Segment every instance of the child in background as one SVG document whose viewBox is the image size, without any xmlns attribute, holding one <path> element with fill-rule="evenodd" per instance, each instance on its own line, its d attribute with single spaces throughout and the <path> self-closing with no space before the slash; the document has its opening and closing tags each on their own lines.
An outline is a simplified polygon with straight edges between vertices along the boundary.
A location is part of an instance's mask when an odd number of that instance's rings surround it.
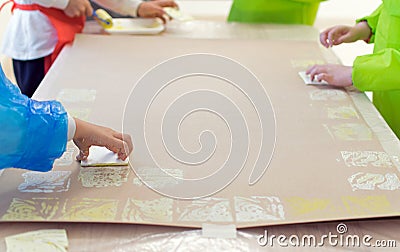
<svg viewBox="0 0 400 252">
<path fill-rule="evenodd" d="M 125 160 L 133 150 L 132 140 L 129 135 L 118 133 L 111 129 L 99 126 L 77 119 L 71 118 L 66 112 L 61 104 L 56 101 L 45 101 L 41 102 L 32 100 L 21 94 L 17 87 L 8 80 L 0 66 L 0 168 L 1 169 L 13 167 L 39 171 L 48 171 L 52 169 L 54 160 L 60 157 L 65 150 L 67 141 L 72 139 L 80 150 L 80 154 L 76 157 L 79 161 L 87 158 L 89 154 L 89 147 L 93 145 L 104 146 L 115 153 L 117 153 L 119 158 Z"/>
<path fill-rule="evenodd" d="M 22 93 L 30 97 L 32 96 L 48 70 L 65 44 L 72 42 L 76 33 L 80 33 L 83 29 L 86 16 L 92 16 L 93 10 L 88 0 L 14 0 L 13 13 L 4 36 L 2 51 L 5 55 L 13 59 L 14 74 Z M 176 3 L 171 0 L 158 0 L 150 2 L 145 2 L 138 0 L 95 0 L 100 4 L 117 12 L 126 15 L 145 17 L 157 17 L 164 18 L 164 12 L 162 7 L 177 7 Z"/>
<path fill-rule="evenodd" d="M 258 23 L 268 23 L 291 24 L 298 24 L 313 25 L 319 7 L 319 3 L 326 0 L 234 0 L 232 4 L 228 19 L 228 21 L 233 22 Z"/>
<path fill-rule="evenodd" d="M 326 47 L 363 40 L 369 43 L 375 43 L 373 54 L 356 57 L 352 67 L 337 65 L 316 65 L 307 70 L 307 74 L 310 74 L 311 79 L 324 80 L 334 86 L 344 87 L 353 85 L 361 91 L 373 91 L 373 102 L 395 134 L 400 138 L 400 118 L 399 114 L 400 102 L 400 28 L 400 1 L 396 0 L 385 0 L 371 15 L 357 20 L 357 24 L 353 27 L 343 26 L 335 26 L 324 31 L 320 35 L 320 41 Z"/>
</svg>

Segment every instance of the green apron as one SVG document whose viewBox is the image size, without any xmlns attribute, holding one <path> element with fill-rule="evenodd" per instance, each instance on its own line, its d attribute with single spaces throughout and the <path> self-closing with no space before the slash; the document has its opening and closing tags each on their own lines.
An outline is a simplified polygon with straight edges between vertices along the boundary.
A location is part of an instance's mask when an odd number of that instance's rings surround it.
<svg viewBox="0 0 400 252">
<path fill-rule="evenodd" d="M 382 5 L 377 8 L 371 15 L 358 20 L 359 21 L 366 20 L 371 29 L 373 34 L 370 40 L 371 43 L 375 43 L 373 54 L 366 55 L 357 57 L 353 64 L 353 71 L 352 76 L 354 85 L 361 91 L 373 91 L 373 102 L 390 127 L 394 131 L 398 138 L 400 138 L 400 44 L 400 0 L 384 0 Z"/>
<path fill-rule="evenodd" d="M 234 0 L 230 12 L 228 19 L 229 22 L 261 23 L 298 24 L 313 25 L 319 7 L 319 3 L 326 0 Z"/>
</svg>

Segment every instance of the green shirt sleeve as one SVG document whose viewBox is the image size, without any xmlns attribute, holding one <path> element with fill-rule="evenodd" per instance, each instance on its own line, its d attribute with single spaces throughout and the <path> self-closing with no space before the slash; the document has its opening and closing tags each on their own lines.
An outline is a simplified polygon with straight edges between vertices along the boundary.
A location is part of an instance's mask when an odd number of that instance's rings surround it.
<svg viewBox="0 0 400 252">
<path fill-rule="evenodd" d="M 371 43 L 373 43 L 375 38 L 376 29 L 380 15 L 381 11 L 383 7 L 383 4 L 382 4 L 370 15 L 356 20 L 357 23 L 364 21 L 366 21 L 367 22 L 369 27 L 371 28 L 372 34 L 368 42 Z"/>
<path fill-rule="evenodd" d="M 400 72 L 400 53 L 397 49 L 388 48 L 380 51 L 376 53 L 367 55 L 360 56 L 356 58 L 353 65 L 353 69 L 352 78 L 354 86 L 358 88 L 361 91 L 377 91 L 400 90 L 400 82 L 398 77 Z"/>
</svg>

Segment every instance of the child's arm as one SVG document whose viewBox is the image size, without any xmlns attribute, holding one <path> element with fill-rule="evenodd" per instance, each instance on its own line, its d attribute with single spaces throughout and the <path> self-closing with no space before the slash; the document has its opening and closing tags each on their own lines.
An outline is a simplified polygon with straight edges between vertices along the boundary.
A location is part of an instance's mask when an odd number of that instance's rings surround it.
<svg viewBox="0 0 400 252">
<path fill-rule="evenodd" d="M 133 150 L 133 146 L 131 138 L 129 135 L 120 133 L 108 128 L 92 124 L 75 118 L 76 128 L 75 134 L 73 138 L 74 142 L 81 151 L 77 157 L 78 160 L 83 160 L 87 158 L 89 154 L 89 149 L 91 145 L 100 146 L 104 146 L 110 150 L 118 154 L 118 157 L 123 160 L 125 160 Z"/>
<path fill-rule="evenodd" d="M 54 101 L 43 101 L 41 102 L 30 99 L 22 94 L 16 85 L 12 84 L 6 77 L 0 67 L 0 169 L 11 167 L 21 168 L 38 171 L 47 171 L 51 170 L 54 160 L 62 155 L 66 148 L 68 125 L 68 116 L 62 105 L 58 102 Z"/>
<path fill-rule="evenodd" d="M 361 56 L 357 57 L 353 64 L 353 81 L 354 85 L 361 91 L 386 91 L 393 90 L 400 91 L 400 82 L 398 73 L 400 73 L 400 51 L 395 49 L 389 48 L 384 49 L 376 53 Z"/>
<path fill-rule="evenodd" d="M 0 169 L 12 167 L 21 168 L 38 171 L 48 171 L 52 169 L 54 160 L 60 157 L 65 150 L 71 124 L 76 127 L 71 127 L 73 139 L 75 143 L 79 148 L 81 152 L 78 158 L 83 160 L 88 154 L 88 150 L 91 145 L 105 146 L 112 151 L 116 152 L 121 159 L 125 159 L 131 152 L 133 148 L 130 136 L 116 132 L 111 129 L 91 124 L 78 119 L 72 120 L 67 114 L 63 106 L 58 101 L 35 101 L 22 94 L 16 85 L 12 84 L 6 77 L 0 66 Z"/>
<path fill-rule="evenodd" d="M 33 0 L 32 2 L 33 4 L 37 4 L 44 7 L 52 7 L 58 9 L 63 10 L 67 16 L 72 17 L 87 16 L 91 16 L 93 11 L 93 10 L 89 1 L 87 0 Z"/>
<path fill-rule="evenodd" d="M 353 85 L 361 91 L 379 91 L 400 90 L 400 82 L 397 74 L 400 72 L 400 51 L 392 48 L 385 48 L 376 53 L 361 56 L 357 57 L 353 64 L 353 67 L 338 65 L 316 65 L 308 69 L 305 73 L 309 74 L 311 79 L 315 79 L 319 81 L 323 80 L 329 83 L 330 85 L 344 87 Z"/>
<path fill-rule="evenodd" d="M 122 15 L 129 15 L 135 17 L 139 17 L 148 18 L 157 17 L 161 19 L 165 22 L 165 18 L 166 14 L 163 8 L 166 7 L 179 7 L 173 0 L 155 0 L 151 1 L 131 0 L 93 0 L 97 3 Z"/>
<path fill-rule="evenodd" d="M 371 35 L 371 28 L 369 27 L 367 22 L 360 22 L 353 26 L 354 27 L 340 25 L 329 28 L 320 33 L 320 40 L 321 44 L 327 48 L 331 47 L 334 45 L 338 45 L 342 43 L 349 43 L 354 42 L 358 40 L 368 40 Z"/>
</svg>

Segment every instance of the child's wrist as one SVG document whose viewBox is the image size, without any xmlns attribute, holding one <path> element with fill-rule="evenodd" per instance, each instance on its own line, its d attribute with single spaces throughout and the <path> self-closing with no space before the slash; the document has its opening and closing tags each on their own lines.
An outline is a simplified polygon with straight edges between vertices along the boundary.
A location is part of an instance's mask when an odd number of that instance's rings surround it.
<svg viewBox="0 0 400 252">
<path fill-rule="evenodd" d="M 77 118 L 74 118 L 76 127 L 75 133 L 73 139 L 80 139 L 84 137 L 84 134 L 85 122 Z"/>
<path fill-rule="evenodd" d="M 75 119 L 68 114 L 68 127 L 67 140 L 69 141 L 73 139 L 75 135 L 76 131 L 76 124 Z"/>
<path fill-rule="evenodd" d="M 370 39 L 372 35 L 372 31 L 368 24 L 366 20 L 362 20 L 356 25 L 360 35 L 360 40 L 362 40 L 368 43 L 369 43 Z"/>
</svg>

